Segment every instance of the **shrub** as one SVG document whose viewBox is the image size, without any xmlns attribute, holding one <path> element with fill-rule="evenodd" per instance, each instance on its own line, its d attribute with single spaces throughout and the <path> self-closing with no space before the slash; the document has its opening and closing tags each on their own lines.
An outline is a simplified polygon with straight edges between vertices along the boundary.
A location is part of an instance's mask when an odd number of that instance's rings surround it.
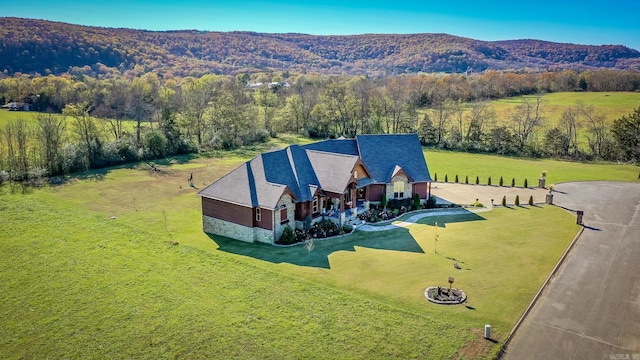
<svg viewBox="0 0 640 360">
<path fill-rule="evenodd" d="M 502 202 L 502 206 L 505 206 L 506 208 L 506 196 L 503 196 Z"/>
<path fill-rule="evenodd" d="M 387 197 L 385 193 L 383 193 L 382 196 L 381 200 L 381 204 L 382 208 L 386 208 L 388 203 L 387 201 Z"/>
<path fill-rule="evenodd" d="M 434 173 L 434 182 L 437 182 L 438 180 L 438 178 L 437 173 Z"/>
<path fill-rule="evenodd" d="M 455 183 L 458 183 L 459 181 L 457 173 L 455 176 Z"/>
<path fill-rule="evenodd" d="M 413 199 L 413 209 L 415 210 L 420 208 L 420 196 L 418 194 L 414 194 Z"/>
<path fill-rule="evenodd" d="M 63 146 L 61 154 L 62 160 L 62 165 L 64 173 L 69 173 L 74 172 L 79 170 L 83 170 L 87 168 L 87 166 L 84 162 L 84 156 L 82 152 L 78 147 L 73 144 L 68 143 Z"/>
<path fill-rule="evenodd" d="M 304 219 L 303 226 L 304 231 L 308 231 L 311 229 L 312 225 L 312 217 L 309 215 Z"/>
<path fill-rule="evenodd" d="M 449 175 L 445 174 L 445 180 L 444 180 L 446 184 L 448 181 L 448 176 Z"/>
<path fill-rule="evenodd" d="M 397 209 L 393 209 L 392 211 L 393 217 L 397 217 L 400 213 L 400 210 L 396 208 Z"/>
<path fill-rule="evenodd" d="M 433 195 L 431 195 L 428 199 L 426 203 L 426 208 L 428 209 L 435 208 L 436 206 L 436 197 Z"/>
<path fill-rule="evenodd" d="M 502 187 L 504 183 L 503 181 L 503 177 L 501 175 L 499 182 L 499 186 L 500 186 Z"/>
<path fill-rule="evenodd" d="M 515 187 L 515 178 L 512 178 L 511 187 Z"/>
<path fill-rule="evenodd" d="M 477 175 L 475 183 L 477 186 L 479 183 L 479 178 Z"/>
<path fill-rule="evenodd" d="M 157 130 L 153 130 L 146 133 L 143 140 L 143 143 L 145 150 L 146 155 L 145 158 L 160 158 L 164 156 L 167 143 L 167 140 L 165 136 L 161 131 Z"/>
<path fill-rule="evenodd" d="M 518 206 L 520 205 L 519 196 L 520 195 L 516 195 L 515 200 L 515 205 Z"/>
<path fill-rule="evenodd" d="M 468 181 L 468 176 L 465 176 L 465 184 L 466 184 L 470 183 Z"/>
<path fill-rule="evenodd" d="M 525 177 L 524 184 L 524 188 L 528 188 L 528 182 L 526 178 Z"/>
<path fill-rule="evenodd" d="M 284 229 L 282 234 L 278 242 L 280 244 L 286 245 L 294 243 L 296 239 L 293 230 L 289 224 L 287 224 Z"/>
<path fill-rule="evenodd" d="M 489 177 L 488 180 L 487 185 L 489 185 L 490 186 L 492 182 L 491 181 L 491 177 Z"/>
<path fill-rule="evenodd" d="M 533 205 L 534 204 L 533 200 L 533 196 L 531 195 L 528 201 L 529 206 L 530 205 Z"/>
</svg>

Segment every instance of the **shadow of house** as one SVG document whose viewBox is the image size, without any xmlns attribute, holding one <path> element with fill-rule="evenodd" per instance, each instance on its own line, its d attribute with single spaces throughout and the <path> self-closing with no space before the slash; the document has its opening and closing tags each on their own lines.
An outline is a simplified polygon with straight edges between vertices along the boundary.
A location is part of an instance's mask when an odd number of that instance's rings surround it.
<svg viewBox="0 0 640 360">
<path fill-rule="evenodd" d="M 408 228 L 398 227 L 390 230 L 370 232 L 358 231 L 350 235 L 319 240 L 315 240 L 313 250 L 309 253 L 303 243 L 294 246 L 280 247 L 258 242 L 254 243 L 242 242 L 231 238 L 210 234 L 206 234 L 219 246 L 218 250 L 249 257 L 278 264 L 285 263 L 301 266 L 330 269 L 329 257 L 332 253 L 340 251 L 355 251 L 355 247 L 425 254 L 424 250 L 411 234 Z M 467 210 L 463 210 L 456 214 L 431 215 L 418 220 L 416 224 L 431 225 L 445 228 L 447 224 L 453 223 L 486 220 L 485 218 Z"/>
<path fill-rule="evenodd" d="M 219 246 L 218 250 L 249 257 L 278 264 L 285 263 L 301 266 L 330 269 L 329 255 L 339 251 L 355 251 L 355 247 L 361 247 L 373 249 L 418 253 L 424 253 L 424 251 L 409 232 L 408 229 L 400 228 L 378 233 L 373 237 L 371 233 L 359 232 L 345 236 L 315 241 L 313 250 L 309 252 L 303 244 L 286 247 L 279 247 L 262 243 L 246 243 L 229 238 L 210 234 L 207 235 Z"/>
<path fill-rule="evenodd" d="M 425 217 L 415 223 L 420 224 L 433 226 L 437 223 L 439 227 L 446 228 L 446 225 L 451 223 L 468 222 L 474 221 L 487 220 L 481 216 L 476 213 L 466 210 L 464 210 L 457 214 L 450 214 L 436 215 Z"/>
</svg>

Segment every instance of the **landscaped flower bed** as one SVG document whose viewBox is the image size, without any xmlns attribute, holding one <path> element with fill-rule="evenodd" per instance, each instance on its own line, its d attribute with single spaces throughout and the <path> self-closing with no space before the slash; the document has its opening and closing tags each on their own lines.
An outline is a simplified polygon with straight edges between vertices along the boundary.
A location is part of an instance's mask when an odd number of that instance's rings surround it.
<svg viewBox="0 0 640 360">
<path fill-rule="evenodd" d="M 465 292 L 457 288 L 451 289 L 445 287 L 441 287 L 430 287 L 425 290 L 425 296 L 429 301 L 440 304 L 457 304 L 462 303 L 466 300 L 466 296 Z"/>
<path fill-rule="evenodd" d="M 352 227 L 346 225 L 342 227 L 339 226 L 331 220 L 325 220 L 314 224 L 306 231 L 303 229 L 297 229 L 293 230 L 293 236 L 289 237 L 284 235 L 275 243 L 283 245 L 287 245 L 304 242 L 313 239 L 319 239 L 343 235 L 352 231 Z"/>
</svg>

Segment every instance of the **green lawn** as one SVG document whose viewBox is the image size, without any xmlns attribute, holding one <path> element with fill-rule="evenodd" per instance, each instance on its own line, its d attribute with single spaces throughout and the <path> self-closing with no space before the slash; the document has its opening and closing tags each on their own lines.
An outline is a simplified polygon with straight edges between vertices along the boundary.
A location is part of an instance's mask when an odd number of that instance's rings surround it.
<svg viewBox="0 0 640 360">
<path fill-rule="evenodd" d="M 460 182 L 464 182 L 466 175 L 469 179 L 469 183 L 474 183 L 477 175 L 481 184 L 486 184 L 490 175 L 493 185 L 497 185 L 502 175 L 505 185 L 510 185 L 512 178 L 516 178 L 516 186 L 522 186 L 526 177 L 529 186 L 537 186 L 539 177 L 543 171 L 547 171 L 547 184 L 575 181 L 600 180 L 623 181 L 640 181 L 640 166 L 605 163 L 583 163 L 553 160 L 549 159 L 528 159 L 505 157 L 494 155 L 465 153 L 430 149 L 425 149 L 424 153 L 432 178 L 437 173 L 438 181 L 444 181 L 447 174 L 449 182 L 453 182 L 457 173 Z"/>
<path fill-rule="evenodd" d="M 543 95 L 543 111 L 549 127 L 555 126 L 567 107 L 576 105 L 576 101 L 581 101 L 587 105 L 593 106 L 596 111 L 603 112 L 608 120 L 612 121 L 630 113 L 636 108 L 640 106 L 640 93 L 632 92 L 560 92 L 558 93 L 551 93 Z M 529 96 L 522 96 L 497 100 L 490 102 L 495 110 L 498 117 L 498 121 L 508 118 L 508 112 L 516 107 L 524 98 L 535 99 L 534 95 Z"/>
<path fill-rule="evenodd" d="M 490 358 L 501 345 L 482 340 L 481 330 L 486 323 L 493 325 L 496 338 L 502 342 L 578 229 L 571 214 L 555 207 L 502 209 L 474 215 L 426 218 L 409 228 L 377 233 L 363 233 L 318 243 L 310 254 L 304 247 L 280 248 L 208 236 L 201 231 L 200 201 L 185 180 L 193 172 L 197 188 L 210 183 L 259 151 L 308 139 L 287 137 L 252 148 L 212 153 L 196 159 L 180 158 L 163 162 L 160 172 L 151 172 L 145 164 L 78 174 L 63 185 L 21 192 L 19 188 L 0 187 L 0 253 L 4 254 L 0 269 L 0 358 L 179 358 L 477 358 Z M 426 302 L 422 293 L 428 285 L 446 285 L 448 276 L 455 276 L 455 286 L 467 291 L 470 306 L 439 306 Z M 434 253 L 434 222 L 439 224 L 438 254 Z M 452 268 L 456 260 L 464 270 Z"/>
</svg>

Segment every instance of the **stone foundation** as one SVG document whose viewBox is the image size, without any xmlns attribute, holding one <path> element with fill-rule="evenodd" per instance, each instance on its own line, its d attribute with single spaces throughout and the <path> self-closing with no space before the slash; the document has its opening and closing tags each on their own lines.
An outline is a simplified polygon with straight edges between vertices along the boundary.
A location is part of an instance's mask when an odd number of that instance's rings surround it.
<svg viewBox="0 0 640 360">
<path fill-rule="evenodd" d="M 207 216 L 203 216 L 203 231 L 206 233 L 223 236 L 246 242 L 254 242 L 273 243 L 274 241 L 272 231 L 256 227 L 253 228 L 218 219 Z"/>
</svg>

